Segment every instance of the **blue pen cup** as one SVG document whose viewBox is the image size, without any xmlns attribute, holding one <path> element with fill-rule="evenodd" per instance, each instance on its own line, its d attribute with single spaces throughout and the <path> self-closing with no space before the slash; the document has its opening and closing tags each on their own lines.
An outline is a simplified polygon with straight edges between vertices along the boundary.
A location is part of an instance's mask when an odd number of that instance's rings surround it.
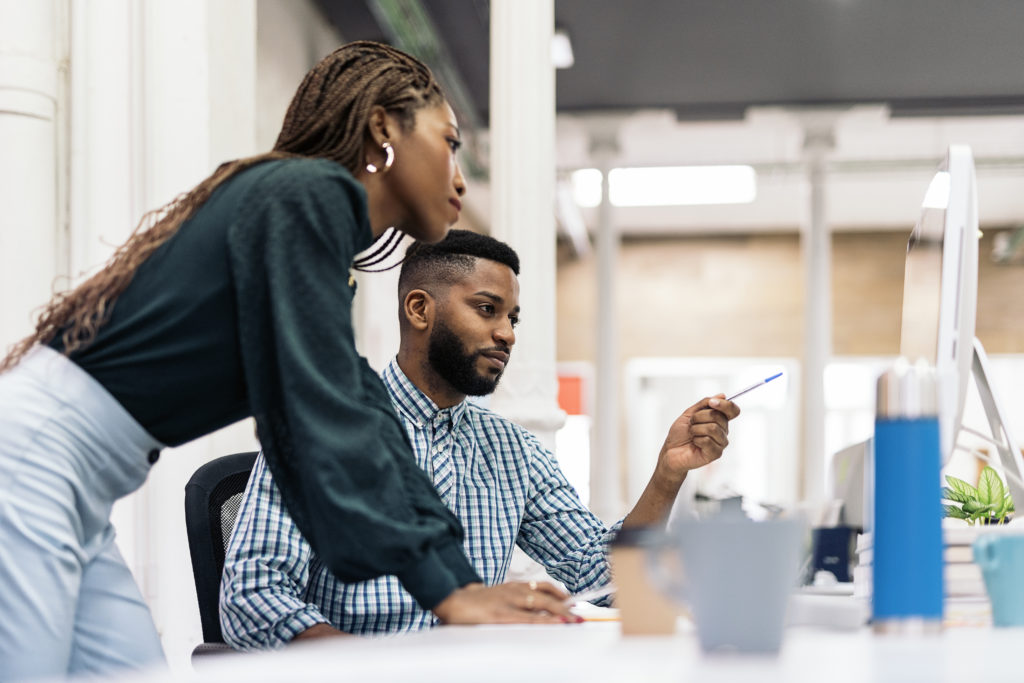
<svg viewBox="0 0 1024 683">
<path fill-rule="evenodd" d="M 941 453 L 936 401 L 934 371 L 926 365 L 909 366 L 904 361 L 880 377 L 874 440 L 874 478 L 873 583 L 872 604 L 873 620 L 877 631 L 899 630 L 903 624 L 914 627 L 925 621 L 940 629 L 943 612 L 943 552 L 940 464 Z"/>
</svg>

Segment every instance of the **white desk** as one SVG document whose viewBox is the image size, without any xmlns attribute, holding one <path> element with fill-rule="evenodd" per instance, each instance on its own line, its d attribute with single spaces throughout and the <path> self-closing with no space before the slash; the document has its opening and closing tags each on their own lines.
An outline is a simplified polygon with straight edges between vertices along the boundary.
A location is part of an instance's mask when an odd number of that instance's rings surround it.
<svg viewBox="0 0 1024 683">
<path fill-rule="evenodd" d="M 766 681 L 782 683 L 822 682 L 890 682 L 921 681 L 946 683 L 1024 681 L 1024 629 L 953 628 L 936 637 L 899 638 L 874 636 L 868 628 L 845 632 L 805 627 L 788 628 L 779 656 L 702 655 L 691 627 L 673 636 L 623 637 L 616 622 L 591 622 L 580 625 L 444 627 L 420 633 L 374 639 L 335 639 L 295 645 L 280 652 L 219 657 L 200 669 L 190 681 L 373 681 L 466 683 L 483 681 L 554 682 L 664 682 L 710 683 L 744 681 Z M 131 680 L 173 680 L 167 674 Z"/>
</svg>

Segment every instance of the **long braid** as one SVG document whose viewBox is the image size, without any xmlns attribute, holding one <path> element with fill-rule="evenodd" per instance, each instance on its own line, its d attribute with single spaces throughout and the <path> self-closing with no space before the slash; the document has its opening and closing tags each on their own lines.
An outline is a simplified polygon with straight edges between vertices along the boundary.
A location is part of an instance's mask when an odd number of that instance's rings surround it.
<svg viewBox="0 0 1024 683">
<path fill-rule="evenodd" d="M 223 182 L 243 170 L 265 161 L 297 157 L 314 157 L 335 160 L 354 174 L 363 162 L 362 157 L 369 117 L 374 106 L 380 106 L 397 117 L 404 130 L 412 130 L 417 109 L 441 102 L 444 96 L 428 68 L 416 59 L 392 47 L 366 40 L 343 45 L 318 63 L 304 78 L 291 102 L 273 151 L 224 163 L 196 187 L 162 207 L 144 215 L 128 240 L 116 250 L 103 269 L 75 288 L 55 294 L 38 316 L 34 333 L 13 345 L 0 365 L 0 373 L 14 366 L 35 344 L 47 344 L 60 333 L 65 355 L 89 345 L 108 318 L 118 297 L 128 285 L 140 265 L 181 227 Z"/>
</svg>

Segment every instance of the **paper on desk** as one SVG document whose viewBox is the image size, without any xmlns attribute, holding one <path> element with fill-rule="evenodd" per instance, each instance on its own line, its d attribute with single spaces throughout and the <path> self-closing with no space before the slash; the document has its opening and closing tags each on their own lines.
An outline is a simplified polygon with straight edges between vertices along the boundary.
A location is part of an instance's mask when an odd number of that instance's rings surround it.
<svg viewBox="0 0 1024 683">
<path fill-rule="evenodd" d="M 574 604 L 569 610 L 574 614 L 581 617 L 586 621 L 620 621 L 619 610 L 616 608 L 598 606 L 587 602 Z"/>
</svg>

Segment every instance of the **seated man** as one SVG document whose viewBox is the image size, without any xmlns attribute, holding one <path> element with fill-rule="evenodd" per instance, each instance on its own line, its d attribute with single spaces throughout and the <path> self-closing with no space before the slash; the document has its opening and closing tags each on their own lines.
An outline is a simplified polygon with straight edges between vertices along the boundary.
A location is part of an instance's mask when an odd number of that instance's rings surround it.
<svg viewBox="0 0 1024 683">
<path fill-rule="evenodd" d="M 686 410 L 671 426 L 650 483 L 629 515 L 610 529 L 584 507 L 549 452 L 526 430 L 466 399 L 493 392 L 509 360 L 518 321 L 518 257 L 510 247 L 490 237 L 453 229 L 442 243 L 410 246 L 399 280 L 401 344 L 398 356 L 383 370 L 383 380 L 411 442 L 419 464 L 432 480 L 439 495 L 464 525 L 466 554 L 488 585 L 503 582 L 516 544 L 573 592 L 601 586 L 611 579 L 606 557 L 609 541 L 620 525 L 664 524 L 687 471 L 719 458 L 727 443 L 728 420 L 738 416 L 739 408 L 722 397 L 706 398 Z M 393 575 L 354 584 L 339 583 L 313 553 L 287 514 L 261 455 L 249 481 L 227 554 L 221 588 L 221 625 L 226 642 L 239 649 L 278 647 L 293 639 L 346 632 L 359 634 L 419 629 L 436 623 L 433 614 L 420 608 Z"/>
</svg>

